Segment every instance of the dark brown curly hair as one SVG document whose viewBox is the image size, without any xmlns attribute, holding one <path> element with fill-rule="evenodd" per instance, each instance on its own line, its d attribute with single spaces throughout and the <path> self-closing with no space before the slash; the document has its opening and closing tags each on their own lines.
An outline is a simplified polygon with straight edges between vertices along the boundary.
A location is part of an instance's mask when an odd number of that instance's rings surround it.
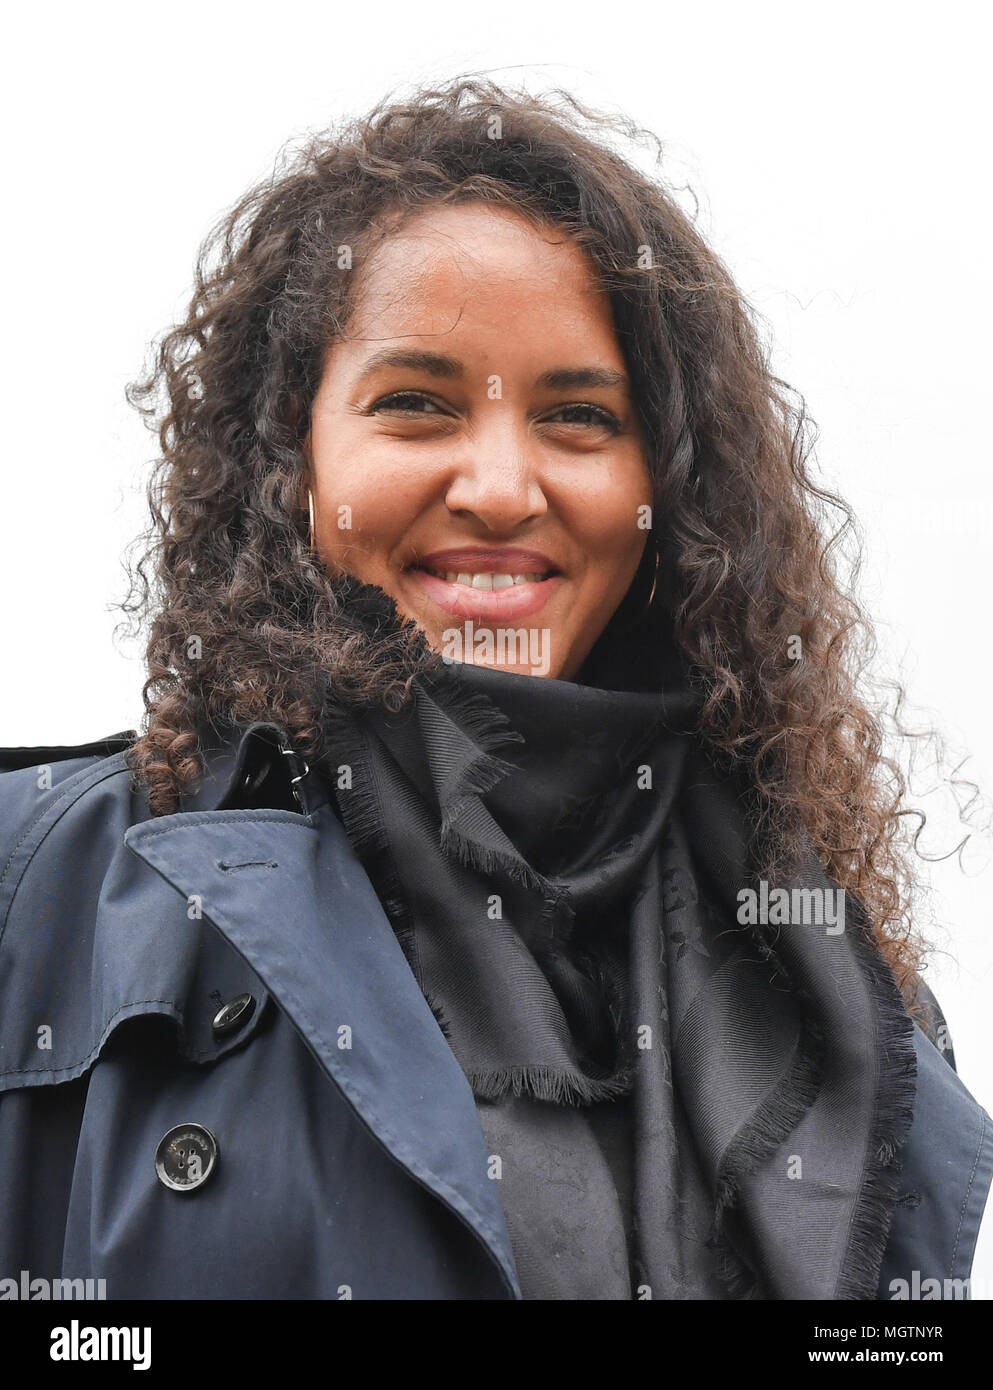
<svg viewBox="0 0 993 1390">
<path fill-rule="evenodd" d="M 884 750 L 884 713 L 866 703 L 862 677 L 875 652 L 872 629 L 853 593 L 860 546 L 854 518 L 844 501 L 815 482 L 807 463 L 812 444 L 805 404 L 771 371 L 752 309 L 659 175 L 646 176 L 611 146 L 616 139 L 655 140 L 629 122 L 594 112 L 561 91 L 541 98 L 463 77 L 283 149 L 275 174 L 247 192 L 210 232 L 200 252 L 188 316 L 160 339 L 149 375 L 128 387 L 128 400 L 157 428 L 160 453 L 148 491 L 152 517 L 123 607 L 147 633 L 144 731 L 129 755 L 134 774 L 147 787 L 153 815 L 170 812 L 200 775 L 202 731 L 219 720 L 280 722 L 304 755 L 320 755 L 322 678 L 341 699 L 358 703 L 402 699 L 406 672 L 395 649 L 361 642 L 344 623 L 335 587 L 310 550 L 301 499 L 307 464 L 301 449 L 327 348 L 346 333 L 356 278 L 375 243 L 429 203 L 488 199 L 565 229 L 589 254 L 610 300 L 645 428 L 655 493 L 654 538 L 663 563 L 659 617 L 703 697 L 699 733 L 719 761 L 735 766 L 759 792 L 771 861 L 809 834 L 827 873 L 862 902 L 901 988 L 916 977 L 925 946 L 909 915 L 916 884 L 902 823 L 906 787 L 899 765 Z M 852 576 L 843 584 L 837 565 L 855 540 Z"/>
</svg>

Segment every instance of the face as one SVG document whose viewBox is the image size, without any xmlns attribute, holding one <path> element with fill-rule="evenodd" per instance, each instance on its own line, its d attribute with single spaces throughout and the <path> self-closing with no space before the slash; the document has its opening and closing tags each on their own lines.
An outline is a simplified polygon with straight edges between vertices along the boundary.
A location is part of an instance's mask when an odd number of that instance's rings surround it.
<svg viewBox="0 0 993 1390">
<path fill-rule="evenodd" d="M 537 230 L 514 211 L 474 203 L 424 210 L 382 243 L 359 274 L 347 339 L 329 349 L 304 448 L 311 470 L 316 547 L 327 568 L 382 587 L 447 658 L 562 679 L 573 677 L 630 586 L 644 549 L 651 485 L 626 366 L 616 337 L 610 305 L 584 252 L 554 225 Z"/>
</svg>

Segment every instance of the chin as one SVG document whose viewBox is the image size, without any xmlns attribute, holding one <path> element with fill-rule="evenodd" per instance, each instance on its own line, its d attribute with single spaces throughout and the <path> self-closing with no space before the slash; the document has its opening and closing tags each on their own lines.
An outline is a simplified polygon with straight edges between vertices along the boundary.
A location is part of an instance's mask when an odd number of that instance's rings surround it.
<svg viewBox="0 0 993 1390">
<path fill-rule="evenodd" d="M 441 632 L 433 622 L 428 633 L 428 641 L 447 663 L 477 666 L 519 674 L 555 678 L 561 673 L 563 663 L 551 659 L 556 644 L 552 629 L 522 622 L 502 624 L 482 623 L 472 618 L 453 618 Z"/>
</svg>

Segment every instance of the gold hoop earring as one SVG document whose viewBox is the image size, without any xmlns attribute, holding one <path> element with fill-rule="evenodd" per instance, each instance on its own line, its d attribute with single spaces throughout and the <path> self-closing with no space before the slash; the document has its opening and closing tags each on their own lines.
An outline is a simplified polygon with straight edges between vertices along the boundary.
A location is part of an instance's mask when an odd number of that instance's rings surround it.
<svg viewBox="0 0 993 1390">
<path fill-rule="evenodd" d="M 655 550 L 655 562 L 652 585 L 648 601 L 646 606 L 646 610 L 652 607 L 655 598 L 658 581 L 661 557 L 656 545 Z"/>
<path fill-rule="evenodd" d="M 312 491 L 308 487 L 308 501 L 309 523 L 310 532 L 309 537 L 309 543 L 312 554 L 315 548 L 315 511 Z"/>
<path fill-rule="evenodd" d="M 656 594 L 658 582 L 661 558 L 660 552 L 654 538 L 651 542 L 655 551 L 655 560 L 652 585 L 648 599 L 642 611 L 646 615 L 652 607 Z"/>
</svg>

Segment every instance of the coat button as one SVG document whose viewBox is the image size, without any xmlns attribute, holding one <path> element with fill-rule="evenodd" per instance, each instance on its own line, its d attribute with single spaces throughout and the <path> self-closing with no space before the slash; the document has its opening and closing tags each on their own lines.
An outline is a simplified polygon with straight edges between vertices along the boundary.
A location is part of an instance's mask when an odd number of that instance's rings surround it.
<svg viewBox="0 0 993 1390">
<path fill-rule="evenodd" d="M 220 1037 L 246 1024 L 254 1013 L 256 1002 L 251 993 L 244 993 L 237 996 L 221 1007 L 215 1015 L 212 1024 L 213 1032 Z"/>
<path fill-rule="evenodd" d="M 186 1192 L 194 1190 L 206 1182 L 216 1167 L 219 1151 L 218 1141 L 206 1127 L 195 1123 L 177 1125 L 168 1131 L 158 1143 L 155 1158 L 155 1167 L 159 1180 L 166 1186 L 177 1191 Z"/>
</svg>

